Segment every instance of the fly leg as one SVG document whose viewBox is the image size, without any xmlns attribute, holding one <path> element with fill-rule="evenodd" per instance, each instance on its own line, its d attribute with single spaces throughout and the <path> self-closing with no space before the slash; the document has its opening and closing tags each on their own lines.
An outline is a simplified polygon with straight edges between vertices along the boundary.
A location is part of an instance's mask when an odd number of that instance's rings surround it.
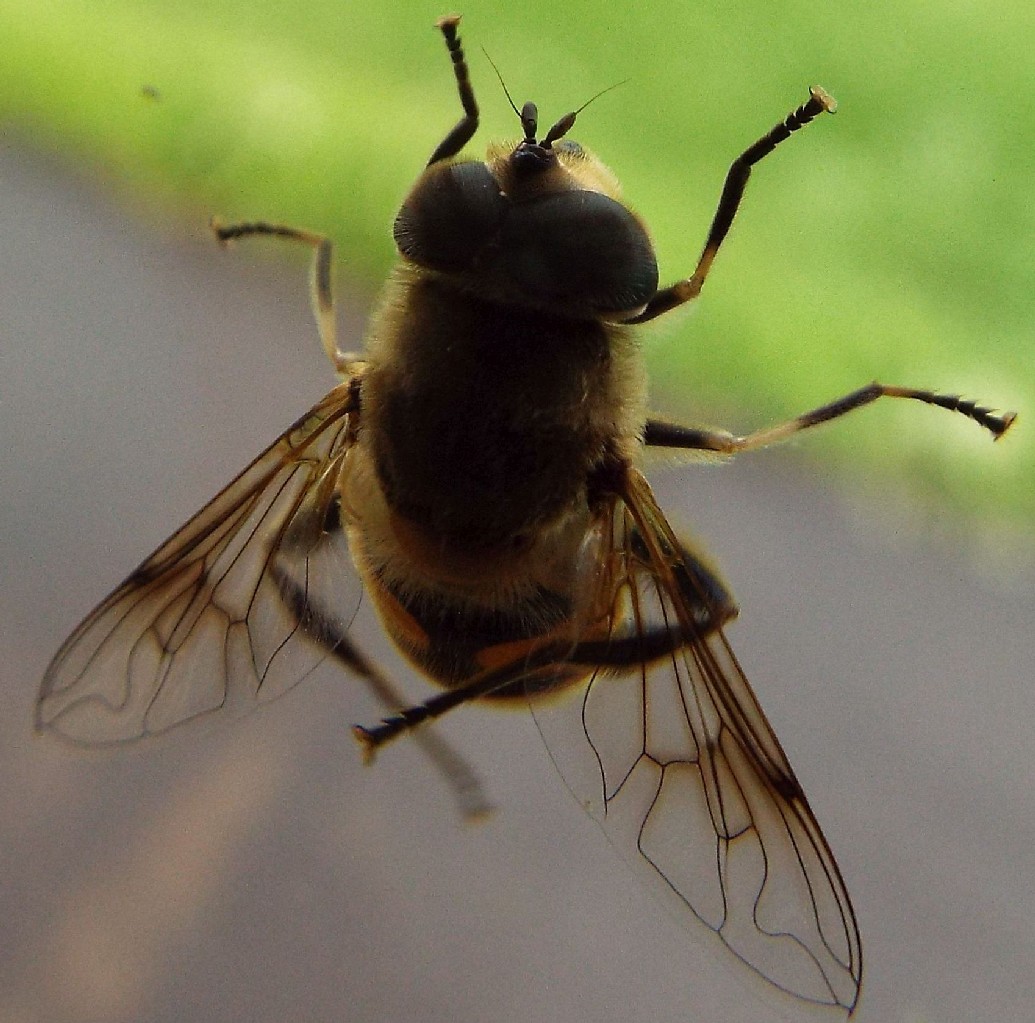
<svg viewBox="0 0 1035 1023">
<path fill-rule="evenodd" d="M 287 572 L 274 564 L 272 571 L 285 604 L 290 608 L 308 637 L 346 669 L 360 678 L 375 697 L 389 711 L 400 711 L 404 705 L 403 698 L 389 678 L 352 642 L 339 624 L 323 613 L 306 590 Z M 464 818 L 470 820 L 485 816 L 492 808 L 475 771 L 461 754 L 434 732 L 425 729 L 415 733 L 414 740 L 442 776 L 452 791 Z"/>
<path fill-rule="evenodd" d="M 229 225 L 222 224 L 217 218 L 213 218 L 210 225 L 218 241 L 224 245 L 235 239 L 255 235 L 276 236 L 307 245 L 314 249 L 310 275 L 310 296 L 314 316 L 323 348 L 337 371 L 343 378 L 351 376 L 363 360 L 359 354 L 343 352 L 338 346 L 336 338 L 336 321 L 331 283 L 331 271 L 333 246 L 330 240 L 313 232 L 261 221 Z"/>
<path fill-rule="evenodd" d="M 559 684 L 555 678 L 561 668 L 582 668 L 585 676 L 598 669 L 619 671 L 641 665 L 672 653 L 687 642 L 686 633 L 678 628 L 661 628 L 627 637 L 595 640 L 574 644 L 562 641 L 546 644 L 517 661 L 479 674 L 461 685 L 438 694 L 419 704 L 400 710 L 373 727 L 353 726 L 353 734 L 363 747 L 367 757 L 371 759 L 380 746 L 404 733 L 409 732 L 461 705 L 521 682 L 534 691 L 538 688 L 537 679 L 543 679 L 542 688 L 549 689 Z"/>
<path fill-rule="evenodd" d="M 457 29 L 461 18 L 457 14 L 440 18 L 436 25 L 443 34 L 452 62 L 460 100 L 464 111 L 464 115 L 437 147 L 428 162 L 428 166 L 455 156 L 473 136 L 477 130 L 479 122 L 479 111 L 469 77 L 469 72 Z"/>
<path fill-rule="evenodd" d="M 699 295 L 717 253 L 730 228 L 743 196 L 753 166 L 771 153 L 780 144 L 822 112 L 835 112 L 836 102 L 819 87 L 811 87 L 809 100 L 794 111 L 734 160 L 729 169 L 705 245 L 694 272 L 691 276 L 659 291 L 653 296 L 641 313 L 626 322 L 643 323 L 694 299 Z"/>
<path fill-rule="evenodd" d="M 729 456 L 781 442 L 802 431 L 840 417 L 856 409 L 864 407 L 883 397 L 909 398 L 962 414 L 987 429 L 996 440 L 1007 431 L 1017 416 L 1014 412 L 999 413 L 974 401 L 951 395 L 944 395 L 921 389 L 897 387 L 873 383 L 832 402 L 802 414 L 788 421 L 740 436 L 725 431 L 694 428 L 652 419 L 647 422 L 644 433 L 644 443 L 649 446 L 707 451 Z"/>
</svg>

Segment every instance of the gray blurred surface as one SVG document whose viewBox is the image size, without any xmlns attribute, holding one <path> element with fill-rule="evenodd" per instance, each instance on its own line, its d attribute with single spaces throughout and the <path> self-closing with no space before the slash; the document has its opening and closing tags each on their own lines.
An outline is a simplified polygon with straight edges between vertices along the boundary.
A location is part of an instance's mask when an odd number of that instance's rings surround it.
<svg viewBox="0 0 1035 1023">
<path fill-rule="evenodd" d="M 459 711 L 446 732 L 480 768 L 498 811 L 480 826 L 463 826 L 439 780 L 407 744 L 385 750 L 374 769 L 363 769 L 346 727 L 372 713 L 351 682 L 328 672 L 268 709 L 228 727 L 185 731 L 149 747 L 114 754 L 77 752 L 31 734 L 31 705 L 46 662 L 79 618 L 143 557 L 333 383 L 309 317 L 303 271 L 263 261 L 251 246 L 221 253 L 199 223 L 195 236 L 163 237 L 140 226 L 95 187 L 23 152 L 0 150 L 0 596 L 3 605 L 0 768 L 4 863 L 0 884 L 0 1021 L 8 1022 L 228 1020 L 625 1021 L 799 1019 L 795 1008 L 756 988 L 707 933 L 685 933 L 645 895 L 554 773 L 528 714 Z M 694 524 L 720 561 L 744 610 L 730 634 L 836 852 L 860 916 L 867 970 L 859 1021 L 1030 1020 L 1030 971 L 1035 958 L 1035 693 L 1032 686 L 1033 580 L 1015 577 L 1009 590 L 978 578 L 944 551 L 878 543 L 875 519 L 848 510 L 784 453 L 770 452 L 724 468 L 665 471 L 656 482 L 675 522 Z M 346 343 L 356 343 L 361 317 L 343 325 Z"/>
</svg>

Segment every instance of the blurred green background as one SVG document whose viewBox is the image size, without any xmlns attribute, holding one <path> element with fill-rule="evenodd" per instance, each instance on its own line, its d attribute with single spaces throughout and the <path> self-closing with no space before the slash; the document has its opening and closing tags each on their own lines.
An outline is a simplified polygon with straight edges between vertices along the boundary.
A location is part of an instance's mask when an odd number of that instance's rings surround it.
<svg viewBox="0 0 1035 1023">
<path fill-rule="evenodd" d="M 1028 552 L 1035 513 L 1035 384 L 1033 380 L 1035 184 L 1035 9 L 1022 2 L 848 5 L 752 0 L 712 3 L 565 0 L 517 5 L 468 0 L 462 30 L 484 125 L 468 152 L 480 156 L 487 139 L 514 136 L 518 127 L 481 48 L 493 57 L 517 102 L 533 97 L 547 123 L 618 80 L 631 79 L 584 111 L 572 136 L 602 156 L 622 180 L 626 198 L 653 228 L 664 282 L 688 274 L 697 259 L 730 159 L 822 83 L 841 103 L 836 118 L 823 117 L 757 169 L 735 227 L 697 307 L 645 332 L 657 404 L 670 414 L 743 432 L 822 403 L 873 379 L 963 393 L 1021 413 L 1019 423 L 1000 445 L 960 417 L 894 401 L 795 442 L 804 470 L 849 481 L 879 502 L 917 509 L 921 529 L 988 539 L 998 551 Z M 159 227 L 176 218 L 203 229 L 208 218 L 277 220 L 321 231 L 337 241 L 338 273 L 373 291 L 394 260 L 389 227 L 398 203 L 460 110 L 444 47 L 433 26 L 442 3 L 359 4 L 345 0 L 178 0 L 51 0 L 0 5 L 0 127 L 9 139 L 54 152 L 84 174 L 99 175 Z M 268 257 L 304 261 L 304 254 L 269 246 Z"/>
</svg>

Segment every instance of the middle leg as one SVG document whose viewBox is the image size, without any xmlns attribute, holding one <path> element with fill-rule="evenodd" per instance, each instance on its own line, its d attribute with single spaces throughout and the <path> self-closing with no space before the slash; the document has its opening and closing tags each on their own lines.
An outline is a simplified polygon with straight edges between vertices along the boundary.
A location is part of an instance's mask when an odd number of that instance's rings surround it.
<svg viewBox="0 0 1035 1023">
<path fill-rule="evenodd" d="M 312 307 L 322 345 L 336 370 L 343 377 L 351 376 L 357 363 L 363 360 L 358 354 L 344 352 L 338 347 L 336 337 L 336 320 L 331 283 L 331 273 L 333 246 L 329 239 L 309 231 L 261 221 L 227 225 L 222 224 L 217 218 L 212 218 L 210 225 L 219 242 L 224 245 L 238 238 L 257 235 L 280 237 L 310 246 L 314 250 L 310 276 L 310 294 Z"/>
<path fill-rule="evenodd" d="M 832 402 L 802 414 L 785 422 L 740 436 L 724 431 L 687 427 L 654 419 L 648 420 L 643 434 L 646 446 L 708 451 L 723 455 L 732 455 L 781 442 L 801 431 L 835 419 L 884 397 L 906 398 L 919 401 L 962 414 L 986 429 L 997 439 L 1007 431 L 1016 417 L 1014 412 L 1001 413 L 960 396 L 939 394 L 928 390 L 890 386 L 875 382 Z"/>
</svg>

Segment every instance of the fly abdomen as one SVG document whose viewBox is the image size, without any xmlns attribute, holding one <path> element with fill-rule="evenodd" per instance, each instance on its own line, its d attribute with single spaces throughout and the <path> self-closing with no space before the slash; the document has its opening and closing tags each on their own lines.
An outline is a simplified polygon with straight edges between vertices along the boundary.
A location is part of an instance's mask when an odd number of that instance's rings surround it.
<svg viewBox="0 0 1035 1023">
<path fill-rule="evenodd" d="M 567 597 L 542 587 L 505 605 L 483 606 L 459 599 L 454 601 L 439 592 L 417 591 L 389 580 L 382 572 L 369 579 L 370 589 L 386 629 L 405 654 L 428 676 L 448 688 L 460 684 L 487 668 L 498 666 L 504 659 L 520 663 L 522 646 L 527 645 L 529 653 L 571 620 L 572 604 Z M 490 696 L 520 696 L 525 691 L 522 684 L 504 686 Z"/>
</svg>

